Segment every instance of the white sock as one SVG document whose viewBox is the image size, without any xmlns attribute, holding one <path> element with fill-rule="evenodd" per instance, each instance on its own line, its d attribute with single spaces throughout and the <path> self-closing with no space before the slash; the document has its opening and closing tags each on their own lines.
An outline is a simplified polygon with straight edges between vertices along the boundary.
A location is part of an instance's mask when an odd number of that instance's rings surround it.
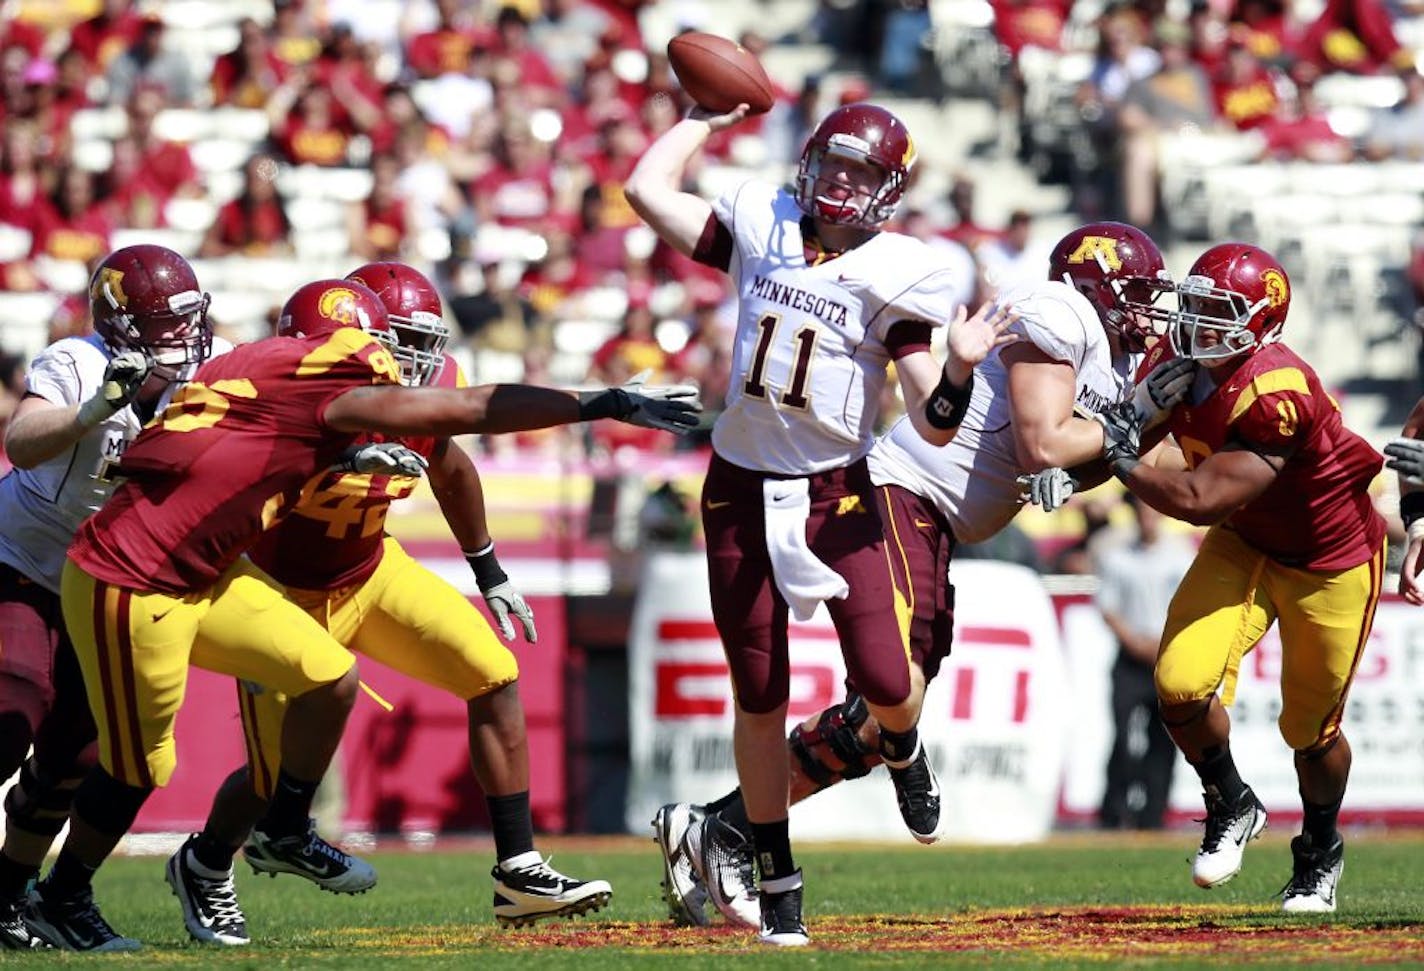
<svg viewBox="0 0 1424 971">
<path fill-rule="evenodd" d="M 543 863 L 543 857 L 534 849 L 500 861 L 499 866 L 506 871 L 512 871 Z"/>
</svg>

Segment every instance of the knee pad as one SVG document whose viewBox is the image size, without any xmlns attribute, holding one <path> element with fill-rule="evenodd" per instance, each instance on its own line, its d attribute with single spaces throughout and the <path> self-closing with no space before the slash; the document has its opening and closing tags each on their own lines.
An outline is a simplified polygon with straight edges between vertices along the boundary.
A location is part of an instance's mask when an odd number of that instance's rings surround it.
<svg viewBox="0 0 1424 971">
<path fill-rule="evenodd" d="M 74 794 L 73 813 L 100 832 L 110 836 L 121 836 L 130 828 L 152 789 L 132 786 L 119 781 L 101 767 L 95 767 L 85 778 Z"/>
<path fill-rule="evenodd" d="M 29 759 L 20 766 L 19 777 L 5 798 L 4 807 L 7 824 L 32 835 L 51 838 L 57 836 L 67 822 L 79 779 L 53 780 L 45 779 L 36 771 L 33 759 Z"/>
<path fill-rule="evenodd" d="M 862 741 L 858 733 L 870 715 L 864 700 L 859 694 L 850 693 L 844 703 L 830 707 L 821 714 L 814 728 L 807 730 L 799 725 L 792 731 L 788 743 L 791 752 L 797 759 L 804 774 L 823 789 L 844 779 L 864 777 L 880 761 L 878 753 Z M 839 767 L 829 764 L 826 760 L 827 754 L 841 763 Z"/>
</svg>

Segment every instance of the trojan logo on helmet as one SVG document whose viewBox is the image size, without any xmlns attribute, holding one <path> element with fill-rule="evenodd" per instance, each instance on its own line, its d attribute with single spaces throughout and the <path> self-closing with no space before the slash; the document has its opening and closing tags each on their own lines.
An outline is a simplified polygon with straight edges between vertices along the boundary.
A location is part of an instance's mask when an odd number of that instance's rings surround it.
<svg viewBox="0 0 1424 971">
<path fill-rule="evenodd" d="M 1250 354 L 1281 339 L 1290 301 L 1290 281 L 1282 265 L 1268 252 L 1249 244 L 1232 242 L 1216 245 L 1202 254 L 1176 288 L 1179 308 L 1172 316 L 1171 336 L 1175 353 L 1201 361 L 1222 361 L 1244 354 Z"/>
</svg>

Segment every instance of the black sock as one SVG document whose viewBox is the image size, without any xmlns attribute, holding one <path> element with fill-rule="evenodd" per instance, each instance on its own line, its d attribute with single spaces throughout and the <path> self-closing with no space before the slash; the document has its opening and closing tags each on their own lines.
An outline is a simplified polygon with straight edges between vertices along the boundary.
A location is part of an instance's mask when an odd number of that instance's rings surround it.
<svg viewBox="0 0 1424 971">
<path fill-rule="evenodd" d="M 1247 789 L 1234 764 L 1228 744 L 1223 744 L 1204 750 L 1202 762 L 1191 764 L 1202 781 L 1204 789 L 1214 788 L 1230 806 L 1237 804 Z"/>
<path fill-rule="evenodd" d="M 194 839 L 191 847 L 193 856 L 202 866 L 215 871 L 224 872 L 231 868 L 236 851 L 236 848 L 227 845 L 204 830 Z"/>
<path fill-rule="evenodd" d="M 736 799 L 728 804 L 717 814 L 720 819 L 747 840 L 754 840 L 753 826 L 747 816 L 745 804 L 740 797 L 740 791 L 738 790 Z"/>
<path fill-rule="evenodd" d="M 1330 847 L 1338 836 L 1337 821 L 1343 798 L 1328 805 L 1313 804 L 1302 797 L 1302 803 L 1304 812 L 1303 833 L 1308 836 L 1315 847 L 1323 849 Z"/>
<path fill-rule="evenodd" d="M 504 861 L 534 849 L 529 794 L 527 790 L 513 795 L 486 797 L 496 848 L 497 860 Z"/>
<path fill-rule="evenodd" d="M 796 871 L 789 840 L 788 820 L 784 818 L 778 821 L 770 823 L 750 823 L 761 880 L 766 881 L 792 876 Z"/>
<path fill-rule="evenodd" d="M 307 833 L 314 795 L 319 785 L 318 781 L 307 782 L 293 777 L 284 769 L 280 769 L 266 814 L 258 826 L 266 836 L 277 838 Z"/>
<path fill-rule="evenodd" d="M 45 896 L 51 899 L 61 899 L 82 894 L 91 890 L 93 876 L 97 869 L 84 863 L 69 848 L 62 848 L 51 870 L 43 883 Z"/>
<path fill-rule="evenodd" d="M 38 875 L 40 868 L 17 862 L 0 850 L 0 901 L 13 901 L 23 897 L 30 881 Z"/>
<path fill-rule="evenodd" d="M 909 761 L 914 755 L 919 740 L 917 728 L 913 726 L 906 732 L 894 732 L 882 727 L 879 732 L 879 753 L 884 761 L 902 763 Z"/>
<path fill-rule="evenodd" d="M 704 805 L 704 809 L 707 814 L 718 814 L 732 804 L 741 802 L 741 792 L 740 788 L 736 788 L 725 795 Z"/>
</svg>

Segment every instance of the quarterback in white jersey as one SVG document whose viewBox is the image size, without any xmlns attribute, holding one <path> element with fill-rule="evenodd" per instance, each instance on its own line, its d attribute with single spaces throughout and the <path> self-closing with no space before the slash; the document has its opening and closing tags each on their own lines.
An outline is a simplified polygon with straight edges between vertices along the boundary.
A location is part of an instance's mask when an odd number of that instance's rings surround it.
<svg viewBox="0 0 1424 971">
<path fill-rule="evenodd" d="M 887 367 L 893 360 L 915 431 L 936 444 L 948 443 L 964 415 L 977 362 L 1004 341 L 1011 314 L 984 309 L 969 320 L 952 298 L 959 284 L 945 259 L 919 240 L 879 230 L 900 201 L 917 153 L 901 120 L 874 104 L 848 104 L 821 121 L 804 148 L 794 191 L 750 181 L 712 203 L 680 189 L 688 162 L 712 132 L 739 123 L 747 108 L 715 117 L 698 108 L 651 144 L 624 186 L 631 205 L 663 240 L 696 260 L 729 272 L 740 296 L 729 399 L 713 430 L 713 454 L 704 487 L 703 512 L 713 612 L 732 674 L 735 702 L 734 746 L 764 890 L 754 924 L 767 944 L 800 945 L 808 942 L 801 916 L 802 883 L 787 837 L 789 777 L 783 759 L 766 757 L 782 749 L 789 692 L 788 611 L 804 619 L 823 600 L 836 627 L 850 678 L 882 726 L 879 747 L 891 771 L 907 826 L 922 839 L 934 840 L 938 817 L 938 786 L 917 735 L 912 673 L 895 610 L 895 588 L 865 460 Z M 929 353 L 931 331 L 956 313 L 943 372 Z"/>
<path fill-rule="evenodd" d="M 81 675 L 65 631 L 59 599 L 60 574 L 68 548 L 80 523 L 106 500 L 115 485 L 106 480 L 107 465 L 119 458 L 176 384 L 189 378 L 203 360 L 231 346 L 213 337 L 206 318 L 208 296 L 200 290 L 192 268 L 180 255 L 160 246 L 140 245 L 114 251 L 99 265 L 89 287 L 95 334 L 57 341 L 36 358 L 27 374 L 27 391 L 6 431 L 6 452 L 15 466 L 0 482 L 0 666 L 0 782 L 21 771 L 6 800 L 7 830 L 0 861 L 0 948 L 36 946 L 20 915 L 26 887 L 65 821 L 76 784 L 94 762 L 95 731 Z"/>
<path fill-rule="evenodd" d="M 927 444 L 903 418 L 871 449 L 869 463 L 898 585 L 910 606 L 910 658 L 917 690 L 912 699 L 918 713 L 925 682 L 934 677 L 950 649 L 953 624 L 953 589 L 947 578 L 955 542 L 980 542 L 1002 529 L 1023 505 L 1020 477 L 1044 469 L 1052 456 L 1076 466 L 1099 457 L 1103 439 L 1102 425 L 1085 418 L 1134 395 L 1133 381 L 1148 334 L 1166 319 L 1154 300 L 1169 289 L 1159 249 L 1140 231 L 1120 223 L 1097 223 L 1073 231 L 1055 246 L 1050 279 L 1001 294 L 999 301 L 1013 304 L 1019 341 L 995 350 L 980 366 L 958 435 L 944 447 Z M 680 855 L 665 854 L 666 897 L 675 918 L 703 924 L 702 901 L 710 898 L 730 920 L 740 920 L 755 890 L 744 879 L 747 818 L 743 792 L 733 792 L 702 807 L 680 806 L 667 815 L 688 821 Z M 844 779 L 863 776 L 883 759 L 876 718 L 854 691 L 845 702 L 809 719 L 793 731 L 786 747 L 793 803 Z"/>
</svg>

